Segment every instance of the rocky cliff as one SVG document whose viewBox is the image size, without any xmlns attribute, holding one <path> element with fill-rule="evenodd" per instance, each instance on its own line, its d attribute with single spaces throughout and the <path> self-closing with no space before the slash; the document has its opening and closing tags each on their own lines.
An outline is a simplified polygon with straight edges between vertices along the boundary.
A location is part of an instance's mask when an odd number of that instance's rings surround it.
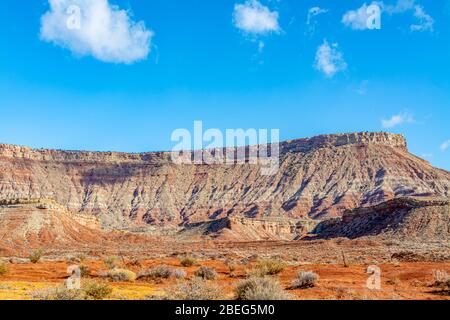
<svg viewBox="0 0 450 320">
<path fill-rule="evenodd" d="M 248 163 L 231 165 L 223 164 L 210 165 L 176 164 L 171 161 L 170 152 L 132 154 L 113 152 L 95 152 L 39 150 L 9 145 L 0 145 L 0 199 L 31 198 L 44 198 L 53 199 L 68 211 L 86 216 L 97 216 L 104 226 L 116 228 L 150 225 L 177 225 L 236 216 L 251 218 L 282 217 L 295 219 L 304 217 L 317 218 L 341 216 L 345 210 L 378 203 L 393 198 L 405 196 L 449 196 L 450 182 L 450 172 L 434 168 L 427 162 L 409 153 L 405 139 L 400 135 L 385 133 L 353 133 L 349 134 L 324 135 L 311 138 L 287 141 L 280 144 L 280 168 L 274 176 L 261 175 L 261 166 Z"/>
<path fill-rule="evenodd" d="M 321 238 L 326 239 L 340 237 L 346 237 L 352 239 L 367 236 L 374 236 L 389 239 L 405 239 L 416 238 L 424 240 L 444 241 L 448 243 L 450 236 L 450 200 L 445 198 L 425 198 L 406 197 L 404 198 L 397 198 L 372 206 L 358 208 L 346 211 L 341 218 L 330 219 L 317 225 L 314 231 L 317 235 L 314 239 Z"/>
</svg>

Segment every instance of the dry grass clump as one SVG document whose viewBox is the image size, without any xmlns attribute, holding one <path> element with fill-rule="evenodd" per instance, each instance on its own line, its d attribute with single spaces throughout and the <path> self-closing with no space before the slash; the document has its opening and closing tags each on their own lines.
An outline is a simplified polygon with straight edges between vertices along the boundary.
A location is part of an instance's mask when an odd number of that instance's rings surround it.
<svg viewBox="0 0 450 320">
<path fill-rule="evenodd" d="M 238 264 L 230 260 L 227 260 L 225 263 L 225 264 L 228 268 L 229 269 L 229 273 L 230 277 L 234 277 L 235 275 L 235 271 L 237 270 L 238 266 Z"/>
<path fill-rule="evenodd" d="M 169 300 L 218 300 L 221 296 L 221 291 L 219 287 L 215 285 L 200 278 L 196 277 L 189 281 L 183 282 L 178 284 L 174 287 L 166 291 L 166 298 Z"/>
<path fill-rule="evenodd" d="M 112 256 L 108 256 L 103 259 L 103 262 L 106 268 L 109 270 L 115 269 L 119 267 L 119 265 L 117 257 Z"/>
<path fill-rule="evenodd" d="M 138 273 L 137 278 L 139 280 L 151 280 L 162 279 L 166 279 L 170 278 L 173 274 L 174 270 L 173 269 L 166 265 L 158 265 L 149 270 L 142 270 Z"/>
<path fill-rule="evenodd" d="M 32 299 L 37 300 L 84 300 L 85 298 L 83 291 L 79 289 L 69 289 L 65 286 L 60 286 L 55 288 L 47 288 L 39 290 L 33 291 L 30 295 Z"/>
<path fill-rule="evenodd" d="M 442 290 L 441 294 L 442 293 L 446 295 L 450 295 L 450 275 L 444 270 L 435 270 L 433 271 L 434 281 L 432 285 L 434 287 L 440 288 Z"/>
<path fill-rule="evenodd" d="M 94 281 L 85 281 L 82 285 L 82 291 L 84 292 L 86 299 L 101 300 L 107 298 L 112 292 L 113 290 L 107 283 Z"/>
<path fill-rule="evenodd" d="M 186 256 L 188 257 L 183 257 L 180 261 L 181 266 L 186 267 L 191 267 L 195 265 L 197 265 L 197 263 L 196 259 Z"/>
<path fill-rule="evenodd" d="M 213 280 L 217 278 L 217 273 L 215 269 L 211 267 L 206 266 L 202 266 L 195 272 L 195 276 L 201 278 L 205 280 Z"/>
<path fill-rule="evenodd" d="M 142 266 L 141 261 L 141 260 L 137 258 L 134 258 L 132 259 L 127 262 L 127 266 L 137 267 L 141 267 Z"/>
<path fill-rule="evenodd" d="M 398 285 L 402 282 L 401 281 L 398 277 L 394 277 L 389 279 L 386 281 L 387 284 L 392 285 Z"/>
<path fill-rule="evenodd" d="M 82 277 L 88 277 L 90 276 L 90 272 L 91 272 L 89 267 L 85 265 L 79 265 L 80 275 Z"/>
<path fill-rule="evenodd" d="M 279 282 L 269 277 L 251 277 L 251 278 L 240 281 L 234 291 L 236 300 L 291 300 L 292 296 L 281 288 Z"/>
<path fill-rule="evenodd" d="M 131 282 L 135 281 L 137 276 L 133 271 L 125 269 L 115 268 L 116 269 L 109 270 L 107 274 L 107 276 L 111 281 L 120 282 Z"/>
<path fill-rule="evenodd" d="M 256 264 L 256 265 L 252 270 L 248 271 L 249 275 L 252 276 L 259 277 L 263 277 L 267 275 L 276 275 L 280 273 L 286 268 L 286 264 L 282 261 L 277 259 L 259 259 Z"/>
<path fill-rule="evenodd" d="M 156 280 L 167 279 L 172 277 L 178 279 L 183 279 L 187 277 L 187 273 L 183 270 L 169 267 L 170 266 L 164 265 L 158 265 L 149 270 L 141 270 L 137 275 L 137 279 L 140 280 L 151 280 L 155 281 Z"/>
<path fill-rule="evenodd" d="M 6 263 L 3 259 L 0 258 L 0 276 L 2 276 L 8 273 L 8 267 Z"/>
<path fill-rule="evenodd" d="M 63 285 L 55 288 L 47 288 L 39 290 L 34 291 L 30 293 L 31 298 L 37 300 L 101 300 L 107 298 L 112 292 L 112 288 L 108 284 L 101 282 L 91 281 L 87 281 L 82 284 L 81 289 L 70 289 Z"/>
<path fill-rule="evenodd" d="M 179 269 L 173 269 L 172 272 L 173 270 L 172 274 L 174 278 L 179 279 L 183 279 L 187 277 L 187 273 L 183 270 Z"/>
<path fill-rule="evenodd" d="M 292 284 L 292 289 L 305 289 L 314 287 L 319 279 L 319 276 L 315 273 L 311 271 L 302 271 L 298 273 L 296 278 L 295 279 Z"/>
<path fill-rule="evenodd" d="M 45 253 L 43 249 L 36 249 L 31 252 L 29 258 L 31 262 L 35 264 L 39 262 L 44 254 Z"/>
</svg>

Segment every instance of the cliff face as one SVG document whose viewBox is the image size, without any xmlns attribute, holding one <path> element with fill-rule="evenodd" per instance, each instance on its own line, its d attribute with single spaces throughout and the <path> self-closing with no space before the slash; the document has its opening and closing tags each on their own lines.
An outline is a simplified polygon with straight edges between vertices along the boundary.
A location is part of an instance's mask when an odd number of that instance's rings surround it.
<svg viewBox="0 0 450 320">
<path fill-rule="evenodd" d="M 425 240 L 439 240 L 448 242 L 450 235 L 450 200 L 443 198 L 418 198 L 405 197 L 390 200 L 374 206 L 364 207 L 346 211 L 341 219 L 333 219 L 322 222 L 316 228 L 317 238 L 328 238 L 345 237 L 353 239 L 365 236 L 373 236 L 391 239 L 400 239 L 417 238 Z"/>
<path fill-rule="evenodd" d="M 449 196 L 450 182 L 450 173 L 433 167 L 427 162 L 408 153 L 405 139 L 399 135 L 384 133 L 354 133 L 350 134 L 326 135 L 280 143 L 280 168 L 274 176 L 261 175 L 261 166 L 247 163 L 232 165 L 180 165 L 172 163 L 169 153 L 150 153 L 132 154 L 112 152 L 88 152 L 40 150 L 8 145 L 0 145 L 0 199 L 29 198 L 46 198 L 53 199 L 69 211 L 99 217 L 104 226 L 116 227 L 151 224 L 160 225 L 175 225 L 234 216 L 253 217 L 278 216 L 290 218 L 309 217 L 341 216 L 345 210 L 406 195 L 424 196 L 429 195 Z"/>
</svg>

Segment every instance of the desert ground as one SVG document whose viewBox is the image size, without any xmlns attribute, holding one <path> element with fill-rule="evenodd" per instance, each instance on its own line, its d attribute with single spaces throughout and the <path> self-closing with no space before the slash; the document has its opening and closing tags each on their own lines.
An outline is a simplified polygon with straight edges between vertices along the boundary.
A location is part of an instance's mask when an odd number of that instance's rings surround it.
<svg viewBox="0 0 450 320">
<path fill-rule="evenodd" d="M 217 274 L 212 280 L 203 280 L 207 284 L 220 289 L 217 299 L 231 300 L 236 298 L 235 291 L 237 286 L 259 268 L 260 261 L 279 261 L 284 265 L 268 277 L 279 283 L 282 290 L 290 295 L 290 299 L 376 300 L 416 300 L 450 300 L 449 292 L 435 286 L 436 272 L 450 273 L 450 264 L 448 259 L 449 247 L 445 248 L 441 245 L 423 244 L 422 251 L 407 244 L 384 243 L 365 240 L 352 241 L 343 239 L 336 241 L 317 241 L 309 243 L 268 242 L 228 243 L 194 243 L 181 245 L 179 250 L 168 251 L 163 254 L 152 253 L 147 256 L 143 253 L 135 254 L 106 252 L 105 255 L 93 256 L 94 252 L 76 252 L 63 256 L 56 252 L 45 253 L 37 262 L 31 263 L 29 258 L 10 257 L 7 264 L 8 272 L 0 277 L 0 299 L 42 299 L 42 293 L 63 285 L 69 276 L 68 267 L 80 264 L 87 271 L 82 276 L 81 282 L 92 281 L 105 284 L 112 290 L 104 299 L 121 300 L 164 299 L 181 284 L 189 282 L 196 277 L 197 270 L 202 267 L 212 267 Z M 172 270 L 179 270 L 185 274 L 182 279 L 160 276 L 114 281 L 106 276 L 110 268 L 120 268 L 139 274 L 144 270 L 152 270 L 162 265 Z M 317 275 L 318 279 L 313 286 L 294 290 L 291 285 L 300 271 L 311 271 Z M 371 289 L 367 284 L 369 278 L 368 267 L 374 265 L 380 268 L 380 287 Z M 194 265 L 183 266 L 183 260 L 187 258 L 195 260 Z M 223 253 L 218 254 L 217 247 L 221 247 Z"/>
</svg>

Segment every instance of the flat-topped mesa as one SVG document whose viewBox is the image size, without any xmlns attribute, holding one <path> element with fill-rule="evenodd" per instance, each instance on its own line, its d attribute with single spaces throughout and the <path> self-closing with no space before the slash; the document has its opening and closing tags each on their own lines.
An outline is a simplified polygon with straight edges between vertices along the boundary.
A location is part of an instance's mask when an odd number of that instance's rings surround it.
<svg viewBox="0 0 450 320">
<path fill-rule="evenodd" d="M 107 152 L 74 151 L 43 149 L 35 149 L 23 146 L 0 144 L 0 157 L 17 158 L 42 161 L 84 162 L 134 162 L 157 163 L 166 163 L 171 161 L 170 152 L 147 152 L 141 153 Z M 363 145 L 372 144 L 388 146 L 407 151 L 407 143 L 405 139 L 402 135 L 383 132 L 362 132 L 358 133 L 352 133 L 321 135 L 309 138 L 298 139 L 286 141 L 280 143 L 280 154 L 288 153 L 307 152 L 320 148 L 333 147 L 338 147 L 348 145 Z M 251 148 L 257 146 L 249 146 Z"/>
<path fill-rule="evenodd" d="M 387 146 L 400 149 L 407 152 L 407 142 L 403 135 L 384 132 L 357 132 L 353 133 L 333 134 L 316 136 L 309 138 L 292 140 L 281 143 L 280 149 L 281 153 L 294 152 L 308 152 L 315 149 L 330 147 L 338 147 L 348 145 L 366 145 L 371 144 Z"/>
</svg>

